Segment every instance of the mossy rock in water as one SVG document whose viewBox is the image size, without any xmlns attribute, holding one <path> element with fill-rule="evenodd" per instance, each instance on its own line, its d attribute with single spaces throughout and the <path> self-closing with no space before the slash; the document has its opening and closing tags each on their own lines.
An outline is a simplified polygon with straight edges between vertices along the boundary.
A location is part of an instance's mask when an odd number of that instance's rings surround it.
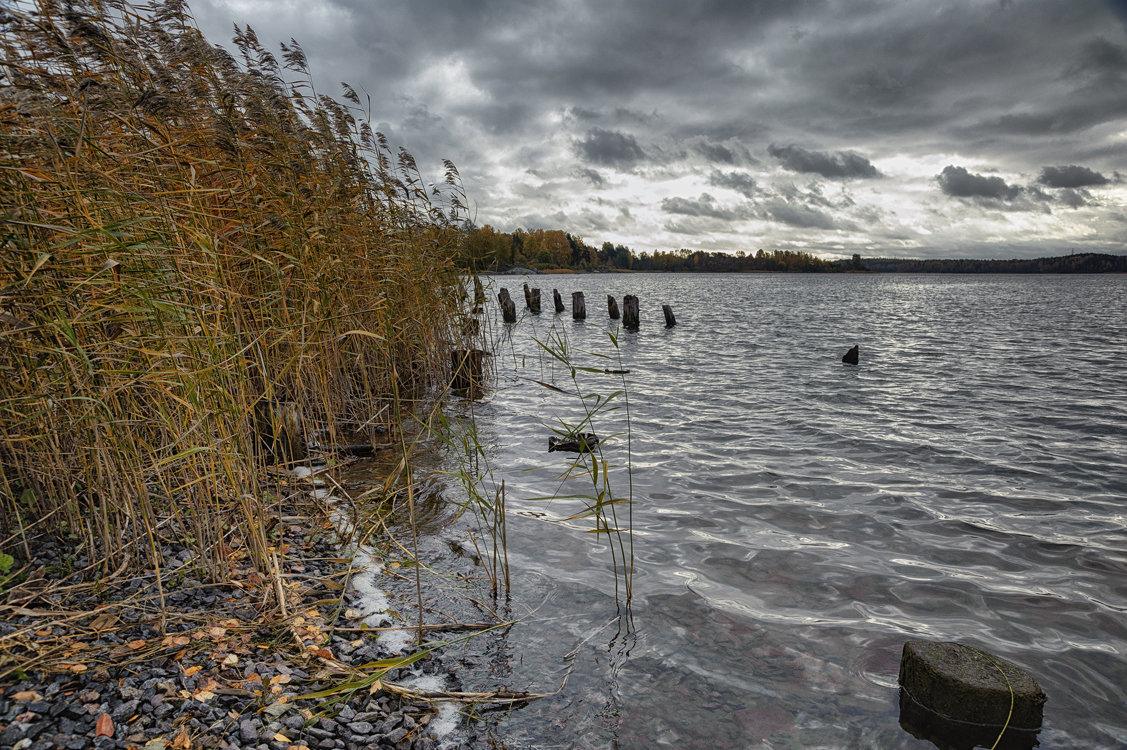
<svg viewBox="0 0 1127 750">
<path fill-rule="evenodd" d="M 1046 696 L 1036 682 L 1025 670 L 1008 661 L 973 647 L 951 642 L 910 641 L 905 644 L 900 665 L 899 682 L 916 702 L 948 719 L 1002 727 L 1010 714 L 1012 689 L 1013 702 L 1009 725 L 1015 729 L 1035 729 L 1041 726 Z"/>
</svg>

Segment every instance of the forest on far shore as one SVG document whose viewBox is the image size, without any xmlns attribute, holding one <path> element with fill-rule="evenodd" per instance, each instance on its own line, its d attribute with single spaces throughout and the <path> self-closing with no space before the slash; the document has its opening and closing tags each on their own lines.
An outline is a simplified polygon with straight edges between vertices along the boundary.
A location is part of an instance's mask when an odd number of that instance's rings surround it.
<svg viewBox="0 0 1127 750">
<path fill-rule="evenodd" d="M 1033 259 L 989 260 L 983 259 L 942 259 L 930 260 L 863 257 L 855 253 L 850 259 L 830 261 L 801 251 L 759 249 L 754 252 L 725 253 L 683 249 L 668 252 L 659 250 L 637 253 L 626 246 L 605 242 L 598 247 L 587 244 L 582 238 L 560 230 L 517 230 L 511 233 L 499 232 L 488 225 L 467 230 L 459 259 L 462 266 L 481 271 L 504 271 L 518 266 L 535 270 L 702 272 L 867 272 L 892 273 L 1127 273 L 1127 255 L 1083 253 Z"/>
</svg>

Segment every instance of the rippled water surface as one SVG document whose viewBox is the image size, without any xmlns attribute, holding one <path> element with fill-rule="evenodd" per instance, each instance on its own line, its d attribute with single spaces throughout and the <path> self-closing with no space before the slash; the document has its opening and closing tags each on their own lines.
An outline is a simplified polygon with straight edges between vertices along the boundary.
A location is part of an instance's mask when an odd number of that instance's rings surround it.
<svg viewBox="0 0 1127 750">
<path fill-rule="evenodd" d="M 514 594 L 506 612 L 527 619 L 492 644 L 495 674 L 479 674 L 514 689 L 554 691 L 568 678 L 558 695 L 489 719 L 494 738 L 511 748 L 615 747 L 932 748 L 900 727 L 896 680 L 901 647 L 907 639 L 957 640 L 986 648 L 1029 669 L 1048 694 L 1040 745 L 1054 749 L 1127 746 L 1127 276 L 655 275 L 494 276 L 487 310 L 498 384 L 471 407 L 495 479 L 505 481 Z M 579 365 L 624 370 L 630 407 L 596 418 L 615 496 L 631 496 L 634 557 L 632 630 L 616 621 L 616 581 L 609 549 L 590 533 L 590 520 L 561 521 L 582 508 L 582 500 L 532 498 L 590 493 L 590 479 L 560 479 L 570 456 L 546 451 L 551 422 L 581 419 L 579 400 L 536 383 L 572 389 L 569 372 L 533 340 L 564 340 Z M 494 318 L 496 288 L 507 286 L 521 309 L 523 281 L 542 289 L 545 312 L 505 327 Z M 639 296 L 643 326 L 611 343 L 606 294 Z M 610 394 L 623 386 L 621 376 L 578 373 L 583 392 Z M 571 320 L 571 291 L 585 291 L 589 319 Z M 860 366 L 844 366 L 839 358 L 852 344 L 860 344 Z M 568 302 L 568 313 L 552 315 L 552 287 Z M 665 329 L 660 304 L 671 303 L 679 325 Z"/>
</svg>

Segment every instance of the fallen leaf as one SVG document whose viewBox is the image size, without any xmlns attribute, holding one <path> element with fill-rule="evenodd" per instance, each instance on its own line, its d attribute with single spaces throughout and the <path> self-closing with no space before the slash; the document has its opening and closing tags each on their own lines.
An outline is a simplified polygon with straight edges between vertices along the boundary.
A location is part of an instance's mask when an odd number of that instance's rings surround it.
<svg viewBox="0 0 1127 750">
<path fill-rule="evenodd" d="M 15 693 L 10 696 L 10 699 L 17 702 L 35 702 L 40 700 L 41 698 L 40 694 L 34 691 L 21 691 Z"/>
<path fill-rule="evenodd" d="M 155 738 L 148 741 L 144 746 L 143 750 L 166 750 L 167 745 L 165 739 L 161 737 L 162 738 Z"/>
<path fill-rule="evenodd" d="M 346 609 L 345 616 L 349 619 L 358 619 L 363 617 L 363 613 L 358 610 L 354 609 Z"/>
<path fill-rule="evenodd" d="M 255 672 L 253 672 L 244 676 L 244 681 L 250 683 L 255 683 L 262 684 L 262 676 Z"/>
<path fill-rule="evenodd" d="M 35 635 L 39 637 L 45 637 L 53 635 L 53 631 L 49 629 L 39 630 L 35 631 Z"/>
<path fill-rule="evenodd" d="M 172 747 L 176 750 L 191 750 L 192 744 L 186 728 L 181 728 L 180 731 L 173 740 Z"/>
<path fill-rule="evenodd" d="M 103 736 L 112 738 L 114 734 L 114 724 L 109 714 L 105 713 L 101 713 L 96 722 L 95 737 Z"/>
<path fill-rule="evenodd" d="M 239 660 L 237 656 L 233 654 L 228 654 L 222 661 L 223 666 L 234 666 L 238 664 Z"/>
<path fill-rule="evenodd" d="M 162 641 L 162 646 L 169 647 L 181 647 L 189 645 L 191 641 L 191 637 L 186 635 L 176 636 L 168 635 Z"/>
<path fill-rule="evenodd" d="M 284 735 L 280 733 L 276 733 L 273 738 L 276 742 L 287 743 L 287 744 L 292 743 L 290 739 Z"/>
<path fill-rule="evenodd" d="M 332 652 L 328 649 L 322 648 L 316 652 L 316 655 L 321 658 L 330 660 L 334 658 Z"/>
<path fill-rule="evenodd" d="M 127 643 L 126 645 L 133 650 L 138 650 L 145 647 L 147 645 L 147 641 L 142 639 L 138 639 Z"/>
<path fill-rule="evenodd" d="M 91 628 L 96 631 L 106 630 L 114 626 L 119 620 L 118 616 L 108 613 L 101 613 L 91 623 Z"/>
<path fill-rule="evenodd" d="M 292 681 L 292 677 L 287 674 L 280 674 L 271 678 L 270 683 L 272 685 L 284 684 L 288 684 Z"/>
<path fill-rule="evenodd" d="M 200 665 L 196 665 L 188 668 L 184 672 L 186 676 L 191 676 L 201 671 L 204 668 Z"/>
<path fill-rule="evenodd" d="M 207 702 L 215 697 L 215 693 L 209 690 L 205 689 L 198 692 L 193 696 L 197 701 L 202 702 Z"/>
<path fill-rule="evenodd" d="M 70 671 L 75 674 L 80 674 L 86 672 L 89 668 L 84 664 L 74 664 L 69 667 Z"/>
<path fill-rule="evenodd" d="M 224 638 L 226 635 L 226 629 L 221 627 L 213 627 L 209 629 L 208 634 L 213 638 L 218 640 Z"/>
<path fill-rule="evenodd" d="M 369 690 L 369 694 L 373 695 L 381 690 L 382 690 L 382 682 L 378 679 L 376 679 L 371 686 Z"/>
</svg>

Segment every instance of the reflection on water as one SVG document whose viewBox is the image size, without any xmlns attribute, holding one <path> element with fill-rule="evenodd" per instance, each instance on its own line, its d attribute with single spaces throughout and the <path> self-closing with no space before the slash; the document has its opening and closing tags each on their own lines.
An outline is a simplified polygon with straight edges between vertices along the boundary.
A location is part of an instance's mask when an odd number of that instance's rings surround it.
<svg viewBox="0 0 1127 750">
<path fill-rule="evenodd" d="M 831 747 L 932 748 L 902 727 L 896 678 L 900 651 L 906 639 L 958 640 L 985 648 L 1029 669 L 1049 696 L 1040 743 L 1057 749 L 1127 745 L 1127 478 L 1122 457 L 1127 454 L 1127 278 L 1115 277 L 655 275 L 533 276 L 529 285 L 599 298 L 634 293 L 641 299 L 642 329 L 610 341 L 611 321 L 592 311 L 583 323 L 546 313 L 507 327 L 490 321 L 497 385 L 472 405 L 480 441 L 498 481 L 506 480 L 513 595 L 501 614 L 525 620 L 495 637 L 466 645 L 460 680 L 559 694 L 489 718 L 482 725 L 506 747 Z M 606 547 L 582 525 L 552 523 L 577 511 L 573 481 L 559 478 L 568 458 L 545 451 L 550 422 L 581 418 L 578 401 L 536 384 L 568 382 L 568 371 L 533 342 L 554 332 L 577 350 L 613 356 L 576 355 L 581 365 L 629 369 L 629 421 L 623 408 L 596 423 L 616 496 L 632 495 L 635 557 L 633 631 L 623 632 L 615 620 L 615 576 Z M 450 540 L 465 544 L 464 518 L 423 542 L 453 593 L 474 591 L 473 557 L 451 554 Z M 615 377 L 579 373 L 583 388 L 606 394 L 621 386 Z M 660 304 L 671 303 L 679 325 L 664 329 Z M 859 343 L 860 366 L 842 366 L 841 354 Z M 497 277 L 492 285 L 516 291 L 525 279 Z M 436 505 L 432 518 L 449 522 L 451 513 Z"/>
</svg>

